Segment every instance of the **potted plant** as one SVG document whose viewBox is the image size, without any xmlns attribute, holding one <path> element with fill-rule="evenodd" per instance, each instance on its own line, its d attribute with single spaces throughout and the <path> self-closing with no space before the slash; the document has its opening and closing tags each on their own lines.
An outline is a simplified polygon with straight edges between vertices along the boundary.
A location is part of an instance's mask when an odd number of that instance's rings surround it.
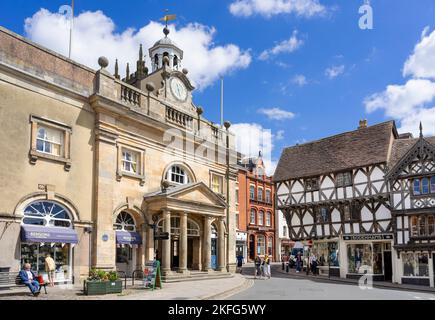
<svg viewBox="0 0 435 320">
<path fill-rule="evenodd" d="M 88 279 L 85 282 L 85 291 L 84 289 L 86 295 L 103 295 L 109 293 L 122 293 L 122 281 L 118 279 L 117 271 L 106 272 L 103 270 L 91 269 Z"/>
</svg>

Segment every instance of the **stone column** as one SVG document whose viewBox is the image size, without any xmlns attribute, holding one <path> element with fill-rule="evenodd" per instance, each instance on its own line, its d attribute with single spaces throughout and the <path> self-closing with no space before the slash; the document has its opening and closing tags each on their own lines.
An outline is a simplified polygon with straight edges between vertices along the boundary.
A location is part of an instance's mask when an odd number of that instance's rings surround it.
<svg viewBox="0 0 435 320">
<path fill-rule="evenodd" d="M 179 258 L 180 256 L 179 265 L 179 272 L 182 273 L 186 273 L 187 271 L 187 254 L 188 250 L 187 245 L 188 247 L 187 228 L 187 213 L 184 212 L 180 214 L 180 247 Z"/>
<path fill-rule="evenodd" d="M 164 221 L 163 225 L 164 231 L 169 233 L 169 239 L 167 240 L 161 240 L 162 242 L 162 271 L 166 274 L 170 273 L 171 271 L 171 220 L 171 216 L 170 211 L 169 211 L 165 209 L 163 212 L 163 217 Z"/>
<path fill-rule="evenodd" d="M 222 218 L 219 218 L 219 222 L 218 241 L 218 270 L 221 271 L 226 271 L 225 258 L 225 232 L 224 217 L 220 217 Z"/>
<path fill-rule="evenodd" d="M 212 271 L 211 266 L 211 227 L 212 217 L 208 216 L 207 216 L 205 217 L 204 218 L 204 228 L 203 239 L 203 243 L 202 248 L 203 246 L 203 271 L 208 271 L 206 272 Z"/>
</svg>

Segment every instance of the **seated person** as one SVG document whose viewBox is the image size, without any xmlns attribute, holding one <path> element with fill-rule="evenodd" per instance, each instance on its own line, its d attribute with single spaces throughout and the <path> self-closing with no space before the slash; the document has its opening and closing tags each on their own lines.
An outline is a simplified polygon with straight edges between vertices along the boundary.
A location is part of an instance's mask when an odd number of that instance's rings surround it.
<svg viewBox="0 0 435 320">
<path fill-rule="evenodd" d="M 19 272 L 19 274 L 20 278 L 25 285 L 29 288 L 34 296 L 38 296 L 40 293 L 40 288 L 38 280 L 37 282 L 37 277 L 35 273 L 31 270 L 31 266 L 29 263 L 25 263 L 27 264 L 24 264 L 24 269 Z"/>
</svg>

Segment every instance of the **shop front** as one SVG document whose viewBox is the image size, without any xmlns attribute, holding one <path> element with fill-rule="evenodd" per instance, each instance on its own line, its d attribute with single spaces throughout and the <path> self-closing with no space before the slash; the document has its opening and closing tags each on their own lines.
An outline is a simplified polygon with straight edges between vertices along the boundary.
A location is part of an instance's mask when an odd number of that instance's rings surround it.
<svg viewBox="0 0 435 320">
<path fill-rule="evenodd" d="M 78 237 L 77 232 L 73 229 L 73 225 L 70 214 L 64 206 L 56 202 L 48 201 L 35 201 L 24 208 L 23 218 L 21 223 L 20 244 L 20 261 L 21 267 L 26 263 L 30 263 L 32 270 L 38 274 L 43 276 L 44 280 L 48 281 L 48 276 L 45 270 L 45 258 L 49 255 L 55 260 L 55 276 L 54 281 L 57 283 L 71 283 L 73 279 L 73 248 L 78 242 Z"/>
<path fill-rule="evenodd" d="M 362 274 L 372 275 L 374 281 L 392 281 L 393 272 L 392 251 L 393 235 L 389 234 L 382 234 L 378 235 L 347 235 L 343 236 L 343 240 L 345 248 L 346 266 L 346 278 L 360 278 Z"/>
<path fill-rule="evenodd" d="M 317 258 L 318 265 L 319 275 L 340 277 L 340 256 L 339 243 L 338 239 L 331 241 L 313 241 L 313 244 L 311 250 Z"/>
<path fill-rule="evenodd" d="M 247 261 L 247 243 L 246 245 L 247 237 L 247 233 L 245 232 L 236 232 L 236 257 L 241 256 L 243 257 L 243 262 L 246 263 Z"/>
<path fill-rule="evenodd" d="M 291 254 L 292 249 L 294 245 L 294 242 L 288 239 L 281 239 L 281 243 L 280 241 L 281 247 L 281 260 L 283 257 L 286 262 Z"/>
</svg>

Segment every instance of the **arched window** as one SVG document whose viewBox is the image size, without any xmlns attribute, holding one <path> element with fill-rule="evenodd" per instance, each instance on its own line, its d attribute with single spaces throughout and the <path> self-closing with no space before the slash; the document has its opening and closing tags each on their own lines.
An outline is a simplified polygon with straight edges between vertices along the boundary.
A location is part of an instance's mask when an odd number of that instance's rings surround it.
<svg viewBox="0 0 435 320">
<path fill-rule="evenodd" d="M 136 228 L 134 220 L 132 216 L 128 213 L 123 211 L 124 212 L 119 213 L 114 224 L 114 229 L 117 230 L 122 231 L 135 232 Z"/>
<path fill-rule="evenodd" d="M 254 209 L 251 209 L 250 218 L 250 224 L 254 224 L 255 226 L 256 222 L 256 213 Z"/>
<path fill-rule="evenodd" d="M 250 188 L 250 198 L 251 200 L 255 200 L 255 186 L 251 185 Z"/>
<path fill-rule="evenodd" d="M 169 57 L 169 53 L 168 52 L 164 52 L 163 54 L 163 58 L 166 57 L 170 58 Z M 164 61 L 162 58 L 162 66 L 164 63 L 163 61 Z"/>
<path fill-rule="evenodd" d="M 258 225 L 262 226 L 264 223 L 264 213 L 263 211 L 259 211 L 258 216 Z"/>
<path fill-rule="evenodd" d="M 266 226 L 271 226 L 271 214 L 272 213 L 268 212 L 266 214 Z"/>
<path fill-rule="evenodd" d="M 157 68 L 159 64 L 159 61 L 158 54 L 155 54 L 154 59 L 154 63 L 156 66 Z"/>
<path fill-rule="evenodd" d="M 198 236 L 200 235 L 200 231 L 199 227 L 197 223 L 189 219 L 188 218 L 187 225 L 187 235 L 190 236 Z"/>
<path fill-rule="evenodd" d="M 67 209 L 63 206 L 55 202 L 49 201 L 35 201 L 28 205 L 24 210 L 22 223 L 25 224 L 38 225 L 48 227 L 61 227 L 72 228 L 72 222 L 71 215 Z"/>
<path fill-rule="evenodd" d="M 264 255 L 265 253 L 265 237 L 262 235 L 258 235 L 257 238 L 257 255 Z"/>
<path fill-rule="evenodd" d="M 166 180 L 176 184 L 186 184 L 190 182 L 189 176 L 188 175 L 185 169 L 178 165 L 174 165 L 167 171 L 166 176 Z"/>
<path fill-rule="evenodd" d="M 423 178 L 422 181 L 422 194 L 428 194 L 429 192 L 429 179 L 427 178 Z"/>
<path fill-rule="evenodd" d="M 218 237 L 218 232 L 216 227 L 213 223 L 211 226 L 211 238 L 213 239 L 217 239 Z"/>
<path fill-rule="evenodd" d="M 173 64 L 173 66 L 174 68 L 178 66 L 178 58 L 176 54 L 174 57 Z"/>
</svg>

